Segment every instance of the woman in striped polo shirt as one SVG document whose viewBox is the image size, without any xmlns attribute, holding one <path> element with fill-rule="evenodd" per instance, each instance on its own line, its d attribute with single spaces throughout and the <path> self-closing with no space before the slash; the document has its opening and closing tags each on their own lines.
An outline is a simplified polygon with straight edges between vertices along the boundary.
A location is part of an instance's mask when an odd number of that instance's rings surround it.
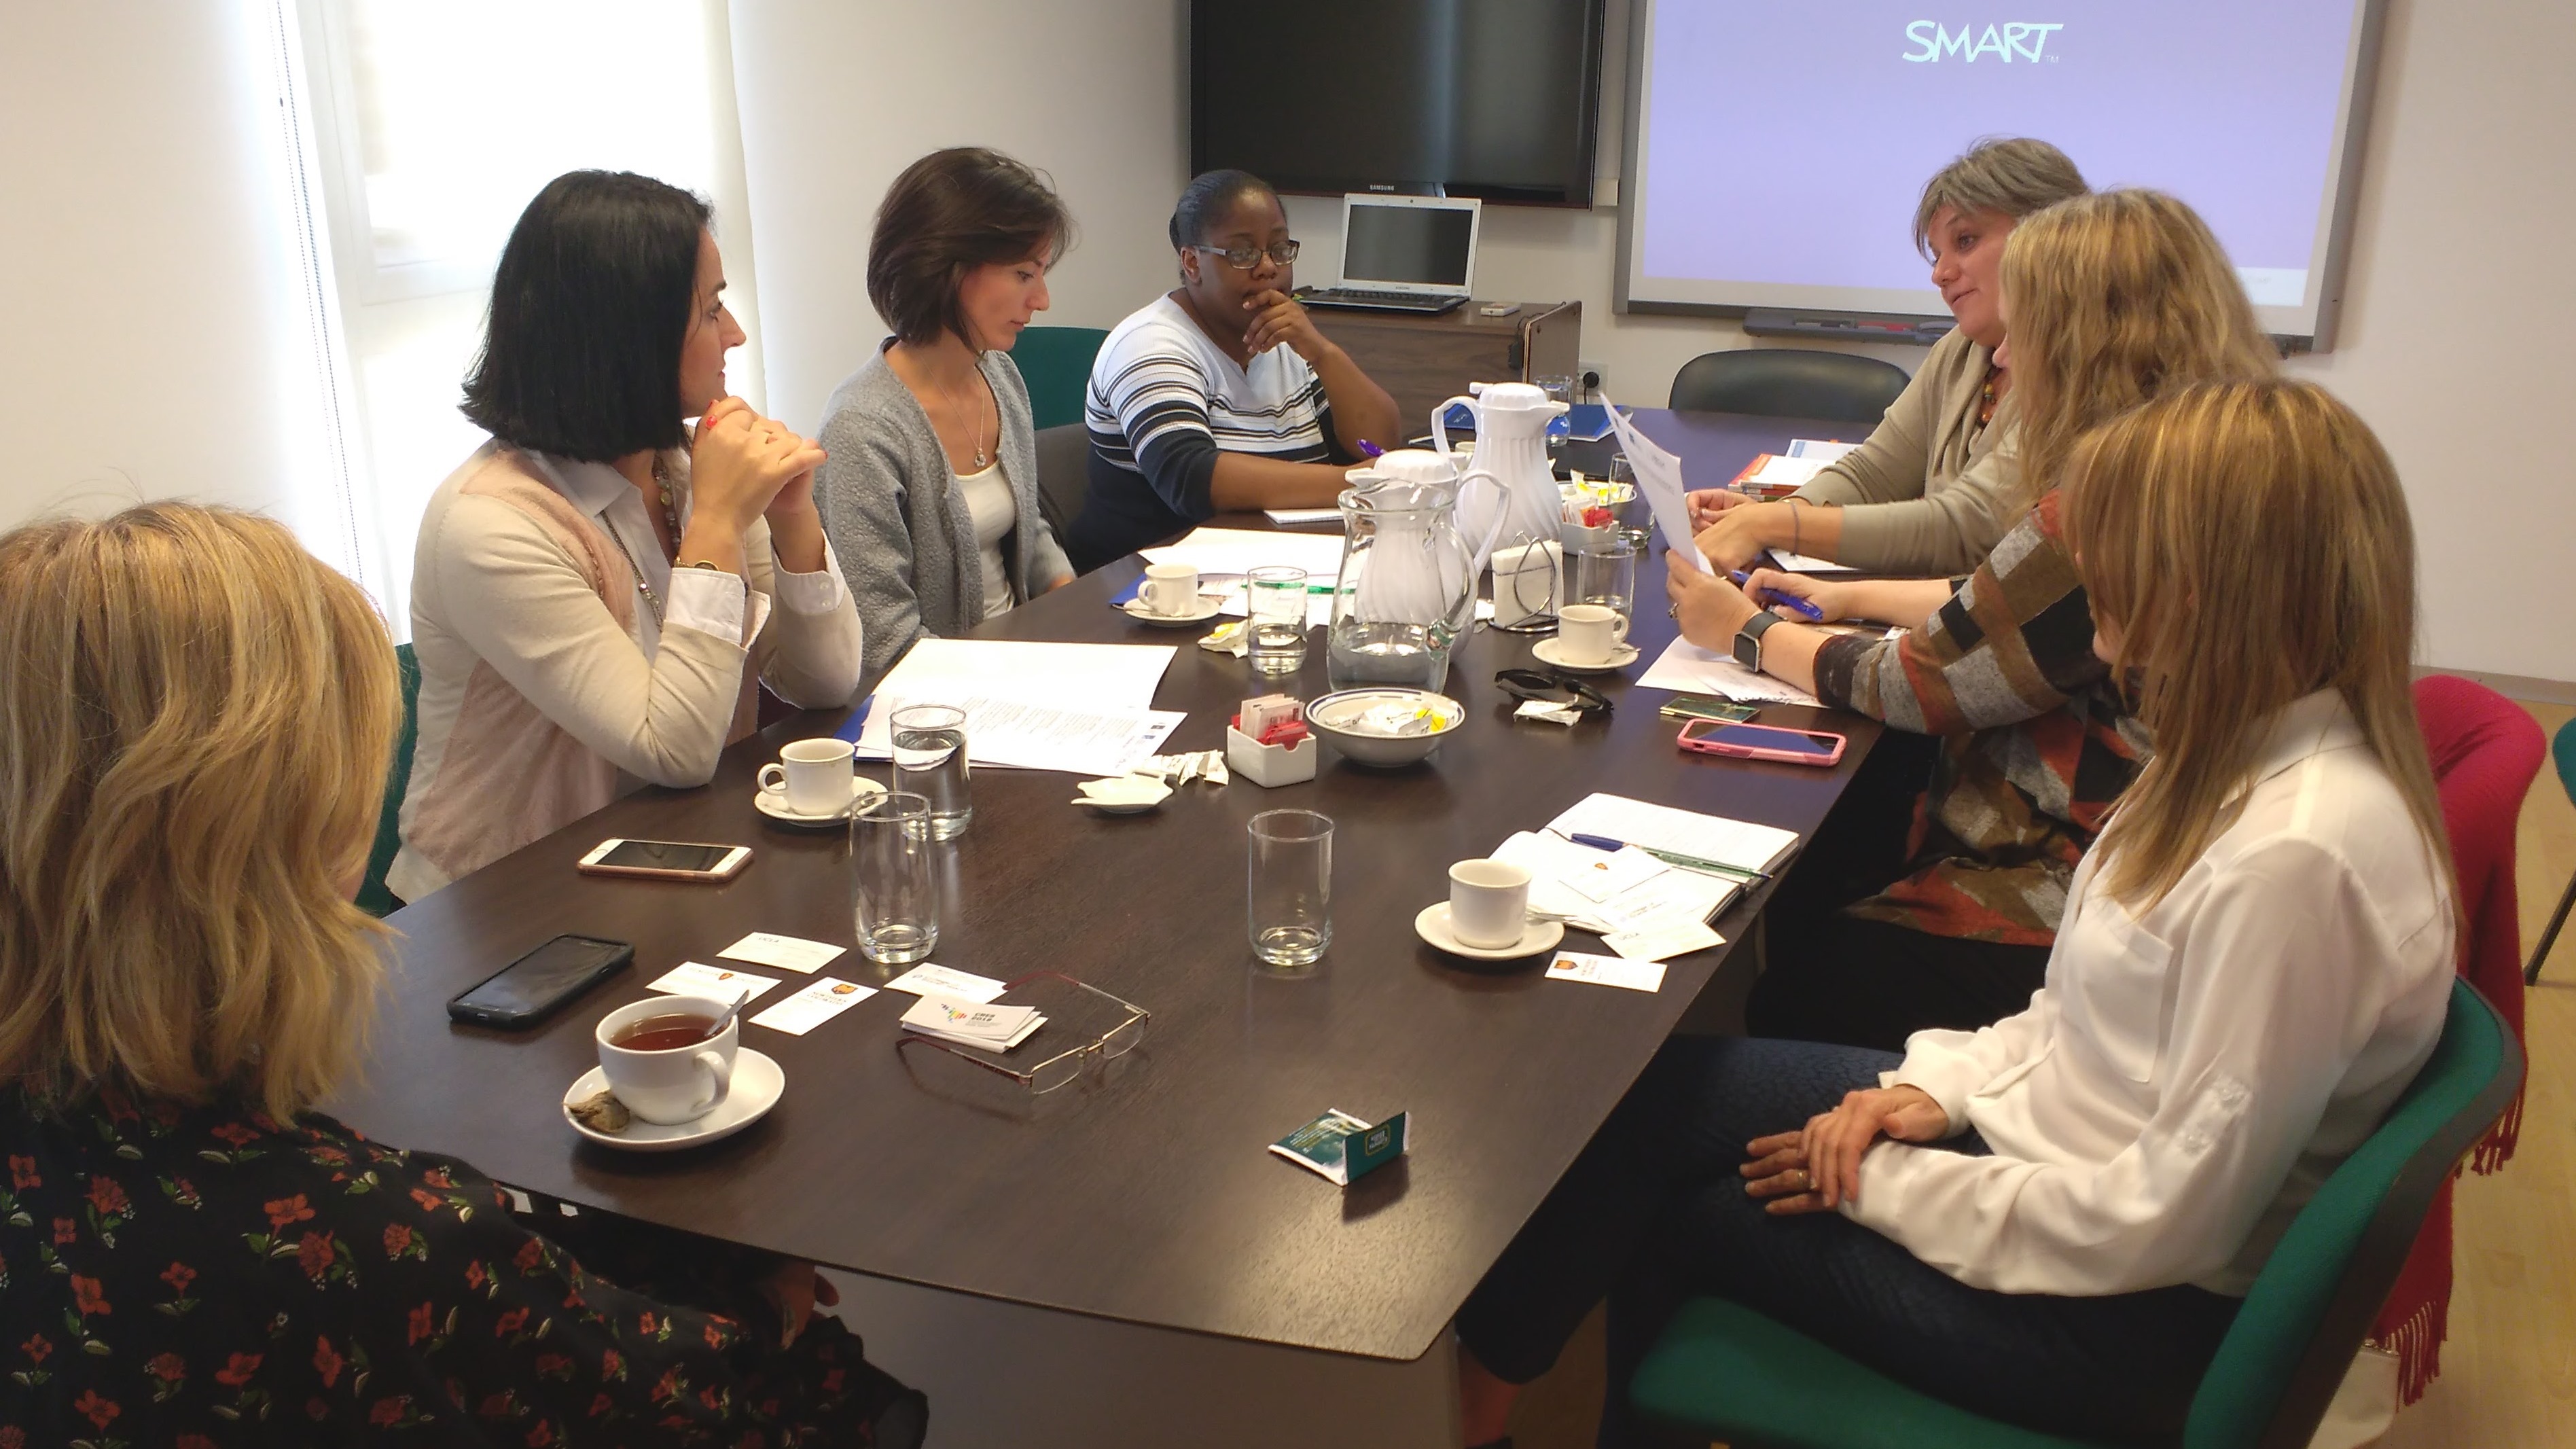
<svg viewBox="0 0 2576 1449">
<path fill-rule="evenodd" d="M 1359 460 L 1361 442 L 1398 446 L 1403 430 L 1394 401 L 1289 297 L 1297 248 L 1275 191 L 1248 172 L 1221 169 L 1198 176 L 1186 188 L 1169 223 L 1182 284 L 1113 328 L 1094 363 L 1085 410 L 1092 443 L 1085 508 L 1066 531 L 1065 546 L 1075 568 L 1084 572 L 1184 530 L 1222 510 L 1329 506 L 1346 486 L 1344 471 Z"/>
</svg>

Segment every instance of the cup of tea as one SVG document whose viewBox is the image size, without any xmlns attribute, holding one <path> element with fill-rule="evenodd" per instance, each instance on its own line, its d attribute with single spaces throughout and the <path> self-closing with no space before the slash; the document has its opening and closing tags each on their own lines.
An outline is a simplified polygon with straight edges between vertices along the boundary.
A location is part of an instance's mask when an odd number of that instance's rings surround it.
<svg viewBox="0 0 2576 1449">
<path fill-rule="evenodd" d="M 731 1004 L 703 996 L 667 995 L 628 1004 L 606 1014 L 595 1030 L 600 1065 L 610 1090 L 639 1120 L 662 1125 L 680 1125 L 699 1119 L 722 1103 L 728 1093 L 741 1029 L 738 1015 L 717 1035 L 709 1032 Z"/>
<path fill-rule="evenodd" d="M 758 775 L 760 791 L 774 800 L 783 800 L 788 810 L 800 815 L 829 816 L 846 812 L 853 798 L 854 750 L 850 742 L 832 738 L 817 738 L 792 742 L 781 749 L 779 762 L 762 766 Z"/>
<path fill-rule="evenodd" d="M 1579 665 L 1607 663 L 1628 633 L 1628 621 L 1614 609 L 1603 604 L 1572 604 L 1559 611 L 1558 648 L 1566 662 Z"/>
<path fill-rule="evenodd" d="M 1162 615 L 1182 615 L 1194 612 L 1199 606 L 1199 572 L 1193 565 L 1179 563 L 1157 563 L 1148 565 L 1141 595 L 1148 610 Z"/>
<path fill-rule="evenodd" d="M 1450 869 L 1450 932 L 1461 944 L 1480 949 L 1500 950 L 1519 941 L 1524 933 L 1531 873 L 1522 866 L 1492 859 L 1474 859 L 1455 863 Z"/>
</svg>

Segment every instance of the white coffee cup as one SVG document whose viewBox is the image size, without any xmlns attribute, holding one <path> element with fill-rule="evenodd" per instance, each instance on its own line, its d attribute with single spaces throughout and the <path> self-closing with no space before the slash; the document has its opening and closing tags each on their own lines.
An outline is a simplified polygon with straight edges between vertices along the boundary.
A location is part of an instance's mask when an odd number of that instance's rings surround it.
<svg viewBox="0 0 2576 1449">
<path fill-rule="evenodd" d="M 1628 621 L 1611 607 L 1595 604 L 1574 604 L 1559 610 L 1558 651 L 1567 662 L 1582 665 L 1606 663 L 1627 636 Z"/>
<path fill-rule="evenodd" d="M 723 1103 L 729 1092 L 740 1031 L 738 1016 L 714 1039 L 656 1050 L 638 1050 L 615 1045 L 612 1039 L 631 1025 L 657 1017 L 690 1016 L 711 1022 L 724 1015 L 731 1003 L 694 995 L 660 995 L 611 1010 L 594 1031 L 601 1068 L 610 1089 L 637 1119 L 661 1125 L 679 1125 L 699 1119 Z"/>
<path fill-rule="evenodd" d="M 762 794 L 783 799 L 787 809 L 800 815 L 829 816 L 846 812 L 853 798 L 854 748 L 849 742 L 829 737 L 792 742 L 781 749 L 779 762 L 762 766 L 757 777 Z"/>
<path fill-rule="evenodd" d="M 1141 596 L 1148 610 L 1158 614 L 1177 615 L 1193 613 L 1199 606 L 1199 572 L 1193 565 L 1179 563 L 1157 563 L 1148 565 Z"/>
<path fill-rule="evenodd" d="M 1450 869 L 1450 930 L 1462 945 L 1484 949 L 1502 949 L 1519 941 L 1525 930 L 1530 873 L 1525 867 L 1494 859 L 1474 859 L 1455 863 Z"/>
</svg>

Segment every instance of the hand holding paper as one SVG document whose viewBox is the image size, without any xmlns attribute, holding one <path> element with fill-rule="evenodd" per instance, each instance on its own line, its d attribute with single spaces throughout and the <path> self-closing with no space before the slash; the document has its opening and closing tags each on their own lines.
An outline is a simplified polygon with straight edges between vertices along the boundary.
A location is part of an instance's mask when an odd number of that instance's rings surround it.
<svg viewBox="0 0 2576 1449">
<path fill-rule="evenodd" d="M 1644 434 L 1629 418 L 1613 405 L 1605 394 L 1602 399 L 1622 448 L 1634 472 L 1639 492 L 1644 495 L 1671 552 L 1705 573 L 1711 572 L 1708 562 L 1695 545 L 1680 460 Z"/>
</svg>

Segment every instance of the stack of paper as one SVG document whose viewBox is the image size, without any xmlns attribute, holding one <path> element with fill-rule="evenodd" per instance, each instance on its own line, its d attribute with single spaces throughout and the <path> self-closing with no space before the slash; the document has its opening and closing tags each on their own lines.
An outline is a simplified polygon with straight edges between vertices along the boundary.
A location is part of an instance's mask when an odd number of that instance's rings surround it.
<svg viewBox="0 0 2576 1449">
<path fill-rule="evenodd" d="M 1826 460 L 1765 453 L 1760 455 L 1738 475 L 1736 482 L 1743 489 L 1774 497 L 1786 495 L 1805 485 L 1826 466 Z"/>
<path fill-rule="evenodd" d="M 1707 651 L 1677 636 L 1645 674 L 1636 681 L 1639 686 L 1685 693 L 1713 694 L 1746 703 L 1784 703 L 1814 706 L 1820 703 L 1815 696 L 1771 677 L 1744 668 L 1730 657 Z"/>
<path fill-rule="evenodd" d="M 1257 567 L 1284 566 L 1303 568 L 1312 581 L 1330 582 L 1338 575 L 1344 543 L 1335 537 L 1256 530 L 1199 528 L 1175 543 L 1141 551 L 1148 563 L 1180 563 L 1194 566 L 1202 576 L 1239 577 Z"/>
<path fill-rule="evenodd" d="M 1794 459 L 1815 459 L 1827 464 L 1837 461 L 1859 448 L 1862 444 L 1833 440 L 1794 439 L 1787 448 L 1787 456 Z"/>
<path fill-rule="evenodd" d="M 1546 826 L 1551 833 L 1567 836 L 1586 834 L 1621 841 L 1631 846 L 1710 861 L 1736 871 L 1770 873 L 1797 848 L 1796 832 L 1597 792 L 1563 812 Z"/>
<path fill-rule="evenodd" d="M 1691 527 L 1681 460 L 1648 437 L 1603 394 L 1602 404 L 1634 473 L 1638 491 L 1647 499 L 1654 521 L 1664 534 L 1665 548 L 1703 572 L 1712 572 L 1694 542 L 1696 531 Z"/>
<path fill-rule="evenodd" d="M 883 760 L 891 758 L 891 717 L 896 710 L 914 704 L 946 704 L 965 711 L 969 759 L 971 763 L 1114 776 L 1155 753 L 1186 714 L 1151 709 L 1151 700 L 1175 651 L 1172 646 L 1070 644 L 924 638 L 880 682 L 854 742 L 860 759 Z"/>
<path fill-rule="evenodd" d="M 1803 574 L 1823 574 L 1856 572 L 1851 566 L 1816 557 L 1775 548 L 1769 551 L 1770 558 L 1780 569 Z"/>
<path fill-rule="evenodd" d="M 1551 834 L 1519 832 L 1506 839 L 1491 857 L 1524 867 L 1532 873 L 1528 908 L 1535 913 L 1560 917 L 1576 928 L 1607 936 L 1684 920 L 1704 925 L 1723 912 L 1741 891 L 1740 881 L 1725 876 L 1676 869 L 1636 848 L 1607 852 Z"/>
<path fill-rule="evenodd" d="M 1283 527 L 1307 526 L 1319 524 L 1338 524 L 1342 521 L 1339 508 L 1315 508 L 1311 509 L 1269 509 L 1263 511 L 1273 524 Z"/>
<path fill-rule="evenodd" d="M 944 1041 L 999 1052 L 1014 1048 L 1042 1026 L 1047 1019 L 1033 1008 L 979 1003 L 935 995 L 923 995 L 900 1019 L 905 1030 Z"/>
</svg>

